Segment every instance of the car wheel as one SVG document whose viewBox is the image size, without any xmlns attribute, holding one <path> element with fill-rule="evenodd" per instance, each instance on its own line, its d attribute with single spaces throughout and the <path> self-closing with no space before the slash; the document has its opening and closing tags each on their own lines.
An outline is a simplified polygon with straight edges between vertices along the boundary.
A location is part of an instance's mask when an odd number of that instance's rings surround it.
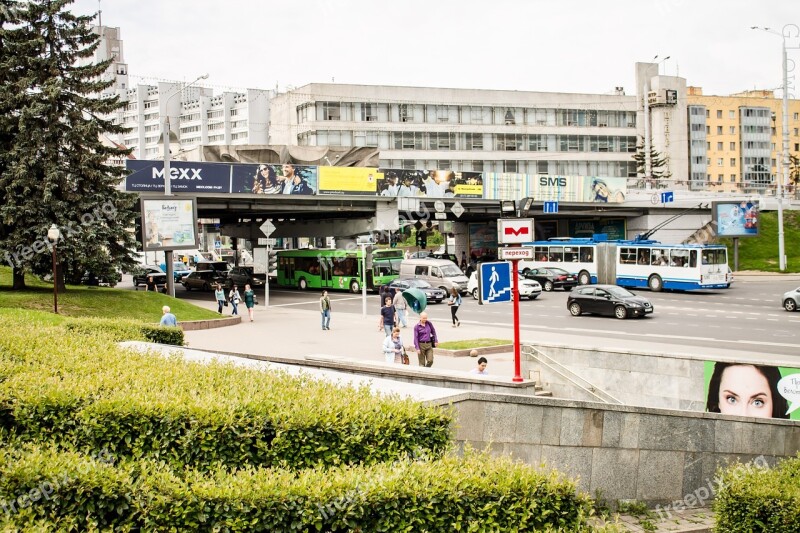
<svg viewBox="0 0 800 533">
<path fill-rule="evenodd" d="M 554 289 L 554 285 L 552 281 L 548 280 L 544 282 L 543 288 L 545 291 L 550 292 Z"/>
<path fill-rule="evenodd" d="M 360 290 L 360 285 L 358 281 L 357 280 L 353 280 L 350 284 L 350 291 L 353 293 L 358 293 Z"/>
<path fill-rule="evenodd" d="M 584 271 L 581 271 L 578 278 L 580 284 L 583 285 L 587 285 L 591 283 L 591 277 L 588 272 Z"/>
<path fill-rule="evenodd" d="M 574 302 L 569 305 L 569 312 L 570 312 L 572 316 L 577 316 L 581 315 L 582 311 L 582 309 L 579 303 L 575 302 Z"/>
<path fill-rule="evenodd" d="M 445 292 L 446 295 L 448 295 L 450 294 L 450 290 L 447 288 L 443 286 L 438 287 L 438 288 Z"/>
<path fill-rule="evenodd" d="M 307 280 L 306 282 L 305 278 L 300 278 L 300 279 L 298 282 L 298 288 L 301 290 L 306 290 L 308 287 Z"/>
<path fill-rule="evenodd" d="M 527 275 L 530 271 L 532 269 L 528 268 L 522 268 L 524 269 L 520 272 L 524 275 L 523 276 Z"/>
<path fill-rule="evenodd" d="M 188 291 L 192 290 L 191 289 L 189 286 L 184 284 L 185 289 Z"/>
<path fill-rule="evenodd" d="M 798 306 L 796 301 L 790 298 L 787 298 L 784 302 L 784 309 L 787 311 L 792 312 L 796 311 Z"/>
<path fill-rule="evenodd" d="M 651 291 L 656 292 L 660 292 L 663 287 L 663 283 L 662 279 L 659 275 L 655 274 L 650 276 L 648 280 L 648 285 Z"/>
<path fill-rule="evenodd" d="M 615 317 L 619 319 L 623 319 L 627 318 L 627 311 L 625 307 L 621 305 L 619 305 L 615 307 L 614 312 Z"/>
<path fill-rule="evenodd" d="M 478 300 L 479 298 L 479 293 L 477 288 L 476 288 L 472 290 L 472 295 L 475 300 Z"/>
</svg>

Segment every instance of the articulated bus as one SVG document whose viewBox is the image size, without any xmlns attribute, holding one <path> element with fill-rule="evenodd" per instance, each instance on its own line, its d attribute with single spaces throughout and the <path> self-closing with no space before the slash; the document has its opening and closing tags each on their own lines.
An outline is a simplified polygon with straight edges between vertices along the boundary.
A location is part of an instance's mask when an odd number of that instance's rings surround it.
<svg viewBox="0 0 800 533">
<path fill-rule="evenodd" d="M 354 293 L 360 292 L 362 288 L 362 249 L 345 250 L 341 249 L 300 249 L 278 251 L 277 282 L 278 286 L 304 289 L 327 289 L 348 290 Z M 366 281 L 367 289 L 374 291 L 387 284 L 399 276 L 400 263 L 404 255 L 402 250 L 390 249 L 367 250 L 367 270 Z"/>
<path fill-rule="evenodd" d="M 723 245 L 681 244 L 675 245 L 665 244 L 651 240 L 608 240 L 580 238 L 558 238 L 545 241 L 536 241 L 525 245 L 534 248 L 534 259 L 520 262 L 519 268 L 524 273 L 526 269 L 537 268 L 558 267 L 576 276 L 580 284 L 603 282 L 628 287 L 647 287 L 656 292 L 663 289 L 688 290 L 729 288 L 732 276 L 727 261 L 727 248 Z"/>
</svg>

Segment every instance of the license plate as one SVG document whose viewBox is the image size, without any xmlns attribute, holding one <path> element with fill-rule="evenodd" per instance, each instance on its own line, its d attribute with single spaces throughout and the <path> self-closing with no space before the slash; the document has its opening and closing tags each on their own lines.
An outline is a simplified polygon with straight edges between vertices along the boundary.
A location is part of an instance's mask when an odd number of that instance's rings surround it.
<svg viewBox="0 0 800 533">
<path fill-rule="evenodd" d="M 653 312 L 653 308 L 651 307 L 649 308 L 645 308 L 645 313 L 651 313 Z"/>
</svg>

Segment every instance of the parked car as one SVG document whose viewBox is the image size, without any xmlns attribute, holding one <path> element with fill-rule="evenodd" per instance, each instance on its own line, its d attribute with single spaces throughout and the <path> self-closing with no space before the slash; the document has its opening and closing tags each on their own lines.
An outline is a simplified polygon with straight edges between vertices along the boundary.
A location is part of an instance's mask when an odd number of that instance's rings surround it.
<svg viewBox="0 0 800 533">
<path fill-rule="evenodd" d="M 240 266 L 238 267 L 233 267 L 227 274 L 225 288 L 230 289 L 235 284 L 242 290 L 246 284 L 250 284 L 252 288 L 264 286 L 265 280 L 258 277 L 254 277 L 254 266 Z"/>
<path fill-rule="evenodd" d="M 398 289 L 403 291 L 409 288 L 415 288 L 421 290 L 426 296 L 428 303 L 441 303 L 447 296 L 446 292 L 442 289 L 431 286 L 427 281 L 416 278 L 397 278 L 388 285 L 392 289 Z"/>
<path fill-rule="evenodd" d="M 431 252 L 426 250 L 420 250 L 410 254 L 408 258 L 411 259 L 421 259 L 425 258 L 429 256 Z"/>
<path fill-rule="evenodd" d="M 226 281 L 226 276 L 214 270 L 195 270 L 181 280 L 182 283 L 186 290 L 196 289 L 206 291 L 212 290 L 216 284 L 225 285 Z"/>
<path fill-rule="evenodd" d="M 185 276 L 191 273 L 191 269 L 184 263 L 180 261 L 173 261 L 173 276 L 175 281 L 178 282 Z M 163 272 L 166 272 L 166 264 L 162 262 L 159 266 Z"/>
<path fill-rule="evenodd" d="M 520 298 L 526 298 L 533 300 L 539 297 L 542 292 L 542 287 L 537 281 L 524 278 L 520 273 L 519 276 L 519 286 Z M 479 300 L 478 280 L 477 271 L 474 271 L 470 276 L 467 292 L 472 295 L 475 300 Z"/>
<path fill-rule="evenodd" d="M 784 294 L 782 300 L 784 309 L 789 312 L 797 311 L 800 305 L 800 286 L 798 288 L 787 292 Z"/>
<path fill-rule="evenodd" d="M 86 271 L 79 282 L 83 285 L 98 287 L 113 287 L 121 281 L 121 276 L 119 273 L 115 272 L 105 275 L 96 275 L 92 272 Z"/>
<path fill-rule="evenodd" d="M 147 286 L 148 278 L 152 276 L 157 288 L 165 288 L 167 281 L 167 274 L 157 266 L 153 265 L 146 265 L 132 270 L 133 278 L 133 283 L 137 291 L 140 285 Z"/>
<path fill-rule="evenodd" d="M 572 290 L 578 283 L 577 277 L 563 269 L 555 267 L 543 267 L 530 269 L 523 272 L 524 276 L 528 279 L 533 279 L 539 282 L 542 286 L 545 292 L 549 292 L 557 288 L 561 288 L 567 291 Z"/>
<path fill-rule="evenodd" d="M 450 253 L 438 252 L 433 252 L 428 254 L 427 258 L 436 259 L 443 259 L 451 261 L 457 265 L 459 264 L 458 259 L 455 254 Z"/>
<path fill-rule="evenodd" d="M 614 285 L 588 285 L 579 287 L 570 294 L 567 301 L 567 308 L 573 316 L 578 316 L 584 313 L 589 313 L 613 316 L 619 319 L 624 319 L 630 316 L 637 317 L 642 317 L 652 313 L 654 309 L 650 301 L 643 297 L 638 296 L 624 288 Z"/>
</svg>

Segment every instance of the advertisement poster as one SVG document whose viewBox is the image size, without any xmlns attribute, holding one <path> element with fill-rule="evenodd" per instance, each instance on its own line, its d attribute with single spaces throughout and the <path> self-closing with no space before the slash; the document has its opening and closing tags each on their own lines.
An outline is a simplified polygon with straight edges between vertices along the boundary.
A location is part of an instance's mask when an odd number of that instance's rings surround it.
<svg viewBox="0 0 800 533">
<path fill-rule="evenodd" d="M 717 231 L 718 236 L 723 237 L 733 237 L 754 236 L 758 236 L 758 205 L 750 201 L 737 201 L 733 202 L 712 202 L 712 219 Z"/>
<path fill-rule="evenodd" d="M 608 240 L 623 240 L 626 238 L 625 225 L 625 219 L 614 219 L 586 220 L 574 219 L 569 221 L 569 236 L 577 238 L 590 238 L 594 235 L 603 233 L 608 235 Z"/>
<path fill-rule="evenodd" d="M 706 411 L 739 416 L 800 420 L 800 368 L 705 361 L 705 383 Z"/>
<path fill-rule="evenodd" d="M 319 170 L 319 194 L 324 195 L 368 195 L 375 196 L 377 192 L 377 185 L 379 180 L 383 181 L 383 176 L 377 168 L 355 167 L 343 167 L 321 166 Z"/>
<path fill-rule="evenodd" d="M 396 169 L 381 169 L 382 176 L 378 183 L 378 194 L 382 196 L 413 197 L 444 198 L 452 197 L 469 198 L 482 198 L 483 192 L 482 174 L 478 172 L 466 172 L 447 170 L 418 170 Z"/>
<path fill-rule="evenodd" d="M 144 251 L 172 250 L 197 248 L 198 243 L 196 230 L 197 226 L 196 209 L 194 199 L 150 198 L 142 198 L 142 218 L 143 230 L 142 234 Z"/>
<path fill-rule="evenodd" d="M 497 237 L 497 222 L 491 222 L 489 223 L 472 223 L 468 224 L 469 244 L 470 260 L 473 261 L 487 255 L 496 257 L 498 248 Z"/>
<path fill-rule="evenodd" d="M 616 177 L 560 176 L 529 174 L 503 173 L 485 173 L 484 178 L 485 199 L 508 200 L 516 200 L 527 197 L 533 197 L 537 202 L 550 201 L 589 203 L 623 203 L 627 192 L 627 179 Z"/>
<path fill-rule="evenodd" d="M 285 164 L 239 164 L 225 165 L 231 167 L 231 192 L 238 193 L 314 195 L 317 190 L 317 171 L 318 167 L 306 165 L 296 165 L 288 163 Z"/>
<path fill-rule="evenodd" d="M 230 164 L 174 161 L 170 163 L 170 184 L 172 193 L 230 193 Z M 129 192 L 164 192 L 165 186 L 164 168 L 163 161 L 143 160 L 126 160 L 126 169 L 133 171 L 125 178 L 125 190 Z"/>
</svg>

